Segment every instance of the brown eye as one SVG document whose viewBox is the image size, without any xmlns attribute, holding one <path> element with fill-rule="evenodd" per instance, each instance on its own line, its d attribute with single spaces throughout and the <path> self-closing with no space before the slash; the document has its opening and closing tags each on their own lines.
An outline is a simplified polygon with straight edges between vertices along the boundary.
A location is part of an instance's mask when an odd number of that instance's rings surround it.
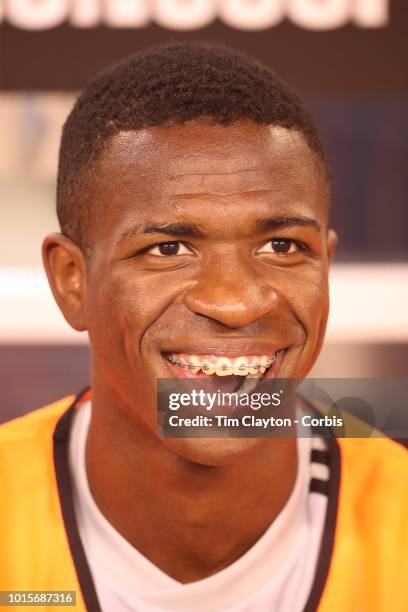
<svg viewBox="0 0 408 612">
<path fill-rule="evenodd" d="M 286 255 L 291 255 L 300 251 L 303 250 L 301 243 L 298 242 L 291 239 L 277 237 L 270 240 L 259 249 L 258 253 L 262 254 L 277 255 L 285 256 Z"/>
<path fill-rule="evenodd" d="M 166 256 L 177 255 L 179 251 L 180 246 L 178 242 L 168 242 L 170 243 L 165 243 L 161 244 L 158 246 L 160 254 Z"/>
<path fill-rule="evenodd" d="M 273 251 L 277 253 L 281 253 L 285 254 L 289 252 L 292 244 L 292 241 L 288 239 L 283 239 L 277 238 L 279 239 L 272 239 L 271 242 L 272 247 Z"/>
<path fill-rule="evenodd" d="M 177 256 L 182 255 L 191 254 L 191 252 L 182 242 L 176 241 L 171 242 L 166 242 L 158 244 L 151 248 L 148 252 L 153 255 L 160 257 L 164 257 Z"/>
</svg>

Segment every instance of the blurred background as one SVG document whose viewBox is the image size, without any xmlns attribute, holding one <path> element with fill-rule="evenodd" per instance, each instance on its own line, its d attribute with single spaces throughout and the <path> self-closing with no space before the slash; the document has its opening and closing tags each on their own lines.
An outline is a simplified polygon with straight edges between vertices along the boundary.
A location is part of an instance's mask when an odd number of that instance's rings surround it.
<svg viewBox="0 0 408 612">
<path fill-rule="evenodd" d="M 195 39 L 222 42 L 250 53 L 268 65 L 293 86 L 307 102 L 320 128 L 332 171 L 334 188 L 333 225 L 341 238 L 331 274 L 332 310 L 326 343 L 313 374 L 324 377 L 408 377 L 408 5 L 406 0 L 0 0 L 0 387 L 1 395 L 0 422 L 87 386 L 89 375 L 87 337 L 69 329 L 54 303 L 42 269 L 40 251 L 43 235 L 57 229 L 54 198 L 57 156 L 61 127 L 76 95 L 92 75 L 109 64 L 146 47 L 171 40 Z"/>
</svg>

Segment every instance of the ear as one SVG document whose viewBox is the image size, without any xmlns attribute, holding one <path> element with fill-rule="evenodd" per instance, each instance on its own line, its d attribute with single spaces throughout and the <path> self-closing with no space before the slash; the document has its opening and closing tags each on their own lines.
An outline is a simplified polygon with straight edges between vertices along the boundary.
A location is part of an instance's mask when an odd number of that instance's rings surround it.
<svg viewBox="0 0 408 612">
<path fill-rule="evenodd" d="M 86 331 L 86 264 L 82 253 L 78 246 L 68 238 L 58 233 L 54 233 L 47 236 L 44 240 L 42 250 L 43 261 L 51 290 L 58 305 L 64 317 L 71 327 L 78 331 Z"/>
<path fill-rule="evenodd" d="M 327 238 L 327 254 L 329 266 L 331 264 L 336 245 L 337 245 L 338 237 L 336 232 L 332 229 L 328 229 Z"/>
</svg>

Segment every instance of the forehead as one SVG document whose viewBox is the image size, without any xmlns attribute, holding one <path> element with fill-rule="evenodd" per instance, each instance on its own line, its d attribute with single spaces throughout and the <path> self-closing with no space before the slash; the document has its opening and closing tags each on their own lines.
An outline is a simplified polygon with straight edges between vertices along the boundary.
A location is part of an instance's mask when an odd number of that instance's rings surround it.
<svg viewBox="0 0 408 612">
<path fill-rule="evenodd" d="M 201 207 L 195 206 L 195 215 L 211 209 L 213 214 L 225 215 L 234 204 L 239 206 L 239 214 L 256 202 L 285 208 L 282 213 L 310 213 L 311 206 L 315 215 L 326 214 L 328 194 L 327 186 L 319 158 L 310 148 L 301 133 L 276 126 L 257 125 L 252 123 L 236 124 L 227 127 L 193 122 L 180 126 L 163 126 L 120 133 L 114 136 L 101 159 L 94 181 L 98 192 L 98 201 L 103 204 L 104 216 L 112 227 L 126 222 L 129 216 L 169 213 L 201 202 Z"/>
</svg>

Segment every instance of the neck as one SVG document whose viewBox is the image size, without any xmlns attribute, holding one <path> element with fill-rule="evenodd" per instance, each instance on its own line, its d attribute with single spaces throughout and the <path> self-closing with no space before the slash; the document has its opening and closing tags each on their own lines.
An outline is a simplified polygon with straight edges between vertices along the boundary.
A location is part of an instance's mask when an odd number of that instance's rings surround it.
<svg viewBox="0 0 408 612">
<path fill-rule="evenodd" d="M 191 582 L 216 573 L 236 560 L 257 541 L 283 508 L 294 486 L 297 468 L 296 438 L 261 438 L 247 450 L 236 454 L 230 463 L 221 465 L 205 465 L 186 459 L 172 450 L 142 421 L 136 424 L 125 418 L 123 407 L 101 398 L 94 391 L 92 415 L 86 454 L 88 480 L 92 494 L 98 507 L 115 529 L 141 553 L 166 573 L 181 582 Z"/>
</svg>

